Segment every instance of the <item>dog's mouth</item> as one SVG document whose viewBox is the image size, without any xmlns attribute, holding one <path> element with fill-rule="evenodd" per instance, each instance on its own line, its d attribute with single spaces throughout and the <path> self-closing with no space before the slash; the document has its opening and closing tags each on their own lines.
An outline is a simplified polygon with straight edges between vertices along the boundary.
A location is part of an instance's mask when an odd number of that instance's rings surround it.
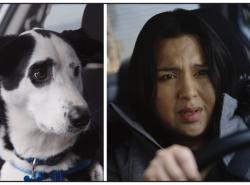
<svg viewBox="0 0 250 185">
<path fill-rule="evenodd" d="M 72 125 L 69 126 L 67 130 L 69 133 L 78 133 L 87 131 L 91 122 L 90 118 L 89 120 L 83 120 L 79 121 L 79 123 Z"/>
</svg>

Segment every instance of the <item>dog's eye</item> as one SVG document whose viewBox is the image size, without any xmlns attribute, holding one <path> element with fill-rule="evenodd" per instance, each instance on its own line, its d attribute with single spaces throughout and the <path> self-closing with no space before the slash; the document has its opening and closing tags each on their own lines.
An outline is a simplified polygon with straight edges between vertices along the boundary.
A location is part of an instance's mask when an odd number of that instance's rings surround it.
<svg viewBox="0 0 250 185">
<path fill-rule="evenodd" d="M 74 69 L 74 76 L 77 77 L 79 75 L 80 71 L 80 66 L 76 66 Z"/>
<path fill-rule="evenodd" d="M 46 65 L 43 63 L 41 64 L 40 64 L 33 66 L 32 70 L 31 71 L 31 79 L 35 82 L 39 83 L 40 82 L 44 82 L 50 80 L 51 76 L 51 65 Z"/>
<path fill-rule="evenodd" d="M 33 74 L 33 78 L 38 81 L 43 81 L 47 80 L 48 76 L 48 72 L 47 68 L 43 67 L 41 68 L 39 68 L 35 70 Z"/>
<path fill-rule="evenodd" d="M 52 59 L 49 58 L 45 60 L 40 62 L 39 61 L 31 66 L 28 74 L 31 81 L 36 87 L 42 87 L 44 85 L 48 84 L 51 80 L 53 76 L 52 71 L 53 64 L 54 64 Z"/>
</svg>

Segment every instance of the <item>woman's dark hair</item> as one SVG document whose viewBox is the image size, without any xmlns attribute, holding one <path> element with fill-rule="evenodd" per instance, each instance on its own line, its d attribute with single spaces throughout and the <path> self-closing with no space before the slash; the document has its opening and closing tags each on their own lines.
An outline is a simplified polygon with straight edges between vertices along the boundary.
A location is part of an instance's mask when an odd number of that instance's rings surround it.
<svg viewBox="0 0 250 185">
<path fill-rule="evenodd" d="M 129 99 L 129 104 L 131 111 L 135 114 L 137 119 L 142 123 L 144 127 L 152 126 L 152 122 L 156 122 L 156 117 L 154 114 L 154 101 L 156 90 L 156 78 L 157 74 L 156 69 L 157 64 L 155 58 L 155 49 L 160 39 L 173 38 L 184 35 L 191 35 L 197 38 L 202 48 L 205 61 L 209 69 L 209 77 L 216 93 L 216 103 L 214 113 L 211 119 L 211 124 L 217 124 L 210 127 L 217 127 L 211 130 L 218 131 L 219 120 L 220 116 L 223 91 L 233 96 L 235 96 L 234 88 L 235 89 L 237 79 L 236 78 L 237 75 L 234 70 L 234 57 L 223 39 L 206 20 L 206 16 L 212 16 L 215 12 L 208 10 L 202 10 L 188 11 L 180 9 L 172 12 L 166 12 L 158 14 L 151 18 L 143 27 L 137 39 L 130 63 L 129 68 L 129 81 L 128 85 Z M 222 16 L 216 14 L 216 21 L 226 22 Z M 224 32 L 230 32 L 226 27 Z M 218 133 L 212 132 L 217 135 Z M 230 36 L 230 38 L 235 39 Z"/>
</svg>

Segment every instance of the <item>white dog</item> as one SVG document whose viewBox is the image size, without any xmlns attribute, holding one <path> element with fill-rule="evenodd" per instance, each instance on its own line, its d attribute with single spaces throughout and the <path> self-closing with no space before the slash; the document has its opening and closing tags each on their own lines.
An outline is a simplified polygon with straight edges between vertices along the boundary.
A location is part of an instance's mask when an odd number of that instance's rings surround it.
<svg viewBox="0 0 250 185">
<path fill-rule="evenodd" d="M 102 167 L 95 161 L 91 159 L 82 159 L 71 150 L 78 138 L 80 134 L 88 130 L 90 123 L 90 117 L 87 104 L 82 95 L 83 87 L 81 72 L 81 64 L 75 52 L 68 42 L 59 34 L 54 32 L 40 29 L 33 29 L 33 30 L 25 32 L 18 36 L 5 36 L 0 39 L 0 75 L 1 79 L 0 84 L 1 88 L 0 111 L 0 156 L 5 161 L 1 170 L 1 180 L 6 181 L 29 181 L 52 180 L 56 181 L 71 180 L 71 175 L 77 172 L 83 174 L 83 181 L 90 180 L 102 180 Z M 90 179 L 86 178 L 86 174 L 90 175 Z"/>
</svg>

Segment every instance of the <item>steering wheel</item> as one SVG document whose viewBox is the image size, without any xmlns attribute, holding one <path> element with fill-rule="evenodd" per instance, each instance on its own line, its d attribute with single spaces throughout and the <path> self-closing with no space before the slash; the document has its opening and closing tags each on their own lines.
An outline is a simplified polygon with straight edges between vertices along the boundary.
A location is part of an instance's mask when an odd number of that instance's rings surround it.
<svg viewBox="0 0 250 185">
<path fill-rule="evenodd" d="M 200 150 L 194 153 L 197 163 L 198 167 L 200 171 L 202 170 L 214 161 L 222 157 L 227 154 L 229 154 L 236 151 L 250 147 L 250 130 L 245 130 L 238 132 L 227 136 L 223 138 L 216 139 Z"/>
</svg>

